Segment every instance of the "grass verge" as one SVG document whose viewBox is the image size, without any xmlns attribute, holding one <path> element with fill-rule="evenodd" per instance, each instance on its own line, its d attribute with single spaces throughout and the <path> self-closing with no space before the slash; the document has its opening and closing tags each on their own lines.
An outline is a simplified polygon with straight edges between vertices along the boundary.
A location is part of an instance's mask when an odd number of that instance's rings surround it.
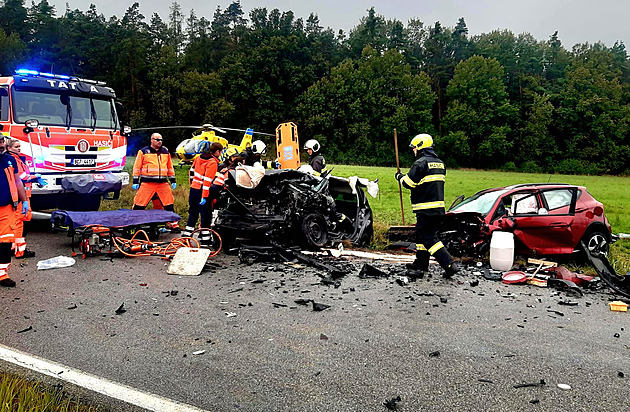
<svg viewBox="0 0 630 412">
<path fill-rule="evenodd" d="M 45 411 L 68 412 L 96 412 L 103 411 L 98 407 L 92 406 L 84 402 L 72 398 L 56 387 L 48 387 L 39 382 L 32 381 L 16 375 L 2 372 L 0 375 L 0 410 L 4 412 L 40 412 Z"/>
</svg>

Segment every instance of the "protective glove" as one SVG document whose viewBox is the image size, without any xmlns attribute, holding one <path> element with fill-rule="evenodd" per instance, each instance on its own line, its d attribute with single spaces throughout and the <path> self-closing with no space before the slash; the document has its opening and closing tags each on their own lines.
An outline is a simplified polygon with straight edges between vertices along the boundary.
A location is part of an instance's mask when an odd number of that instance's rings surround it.
<svg viewBox="0 0 630 412">
<path fill-rule="evenodd" d="M 272 164 L 272 168 L 275 169 L 281 169 L 281 164 L 277 158 Z"/>
<path fill-rule="evenodd" d="M 405 175 L 400 172 L 396 172 L 395 177 L 396 180 L 399 181 L 404 177 L 404 176 Z"/>
<path fill-rule="evenodd" d="M 205 199 L 207 198 L 202 198 L 199 204 L 200 205 L 202 206 L 205 205 L 207 200 Z"/>
<path fill-rule="evenodd" d="M 40 176 L 42 175 L 38 176 L 37 175 L 36 182 L 40 188 L 47 185 L 47 181 Z"/>
<path fill-rule="evenodd" d="M 175 183 L 171 183 L 171 186 L 173 190 L 175 190 L 177 186 L 177 184 Z"/>
<path fill-rule="evenodd" d="M 134 190 L 138 190 L 139 188 L 139 184 L 132 184 L 132 189 Z"/>
<path fill-rule="evenodd" d="M 29 210 L 29 204 L 26 200 L 22 202 L 22 207 L 21 214 L 26 215 L 28 215 L 27 214 Z"/>
</svg>

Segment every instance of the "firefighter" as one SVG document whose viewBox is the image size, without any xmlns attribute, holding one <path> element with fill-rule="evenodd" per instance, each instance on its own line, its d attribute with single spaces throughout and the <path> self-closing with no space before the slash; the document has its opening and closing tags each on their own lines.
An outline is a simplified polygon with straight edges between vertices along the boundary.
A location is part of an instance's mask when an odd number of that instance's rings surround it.
<svg viewBox="0 0 630 412">
<path fill-rule="evenodd" d="M 321 146 L 318 141 L 314 139 L 310 139 L 305 143 L 304 148 L 307 152 L 309 156 L 309 164 L 312 168 L 314 172 L 313 175 L 319 176 L 327 172 L 326 163 L 324 157 L 320 152 Z"/>
<path fill-rule="evenodd" d="M 444 164 L 437 156 L 433 147 L 433 138 L 428 134 L 419 134 L 411 140 L 410 145 L 416 159 L 406 176 L 398 171 L 394 176 L 405 188 L 410 190 L 412 207 L 417 219 L 416 228 L 416 260 L 411 264 L 407 266 L 411 269 L 426 272 L 428 272 L 430 256 L 434 257 L 444 270 L 444 277 L 449 278 L 458 273 L 459 269 L 451 256 L 437 236 L 437 230 L 441 217 L 445 214 L 444 201 L 444 190 L 446 169 Z"/>
<path fill-rule="evenodd" d="M 163 137 L 158 133 L 152 133 L 150 145 L 139 150 L 133 168 L 133 180 L 132 189 L 137 191 L 134 200 L 133 210 L 144 210 L 155 194 L 165 210 L 174 211 L 174 199 L 172 191 L 177 187 L 174 170 L 170 154 L 167 148 L 162 145 Z"/>
<path fill-rule="evenodd" d="M 21 142 L 17 139 L 6 139 L 5 143 L 6 153 L 10 155 L 13 159 L 13 163 L 23 184 L 27 199 L 30 202 L 32 183 L 35 182 L 41 187 L 48 183 L 38 174 L 31 174 L 28 166 L 25 162 L 26 159 L 20 155 L 21 149 Z M 20 209 L 15 211 L 15 216 L 16 230 L 14 234 L 14 254 L 16 258 L 26 258 L 35 256 L 35 252 L 27 249 L 26 240 L 24 236 L 24 221 L 31 221 L 32 215 L 30 207 L 26 215 L 22 214 Z"/>
<path fill-rule="evenodd" d="M 0 154 L 0 286 L 9 287 L 15 287 L 16 283 L 8 275 L 11 264 L 12 253 L 11 249 L 14 242 L 15 220 L 15 210 L 19 209 L 24 216 L 28 213 L 29 207 L 28 201 L 25 190 L 16 168 L 14 166 L 14 161 L 12 156 L 4 152 L 4 142 L 5 136 L 0 134 L 0 148 L 2 151 Z"/>
<path fill-rule="evenodd" d="M 211 143 L 205 140 L 200 147 L 201 154 L 194 161 L 190 170 L 191 182 L 189 196 L 189 216 L 183 236 L 191 236 L 200 215 L 201 215 L 201 228 L 209 228 L 211 224 L 212 214 L 212 200 L 208 199 L 210 192 L 210 187 L 216 175 L 219 163 L 219 157 L 223 150 L 223 146 L 217 142 Z M 203 246 L 210 243 L 210 232 L 203 230 L 200 234 L 200 240 Z"/>
<path fill-rule="evenodd" d="M 260 157 L 266 153 L 266 144 L 260 140 L 255 140 L 251 146 L 246 147 L 245 151 L 241 152 L 238 156 L 244 158 L 244 165 L 252 166 L 258 161 L 265 169 L 280 169 L 281 166 L 278 160 L 272 161 L 262 161 Z"/>
</svg>

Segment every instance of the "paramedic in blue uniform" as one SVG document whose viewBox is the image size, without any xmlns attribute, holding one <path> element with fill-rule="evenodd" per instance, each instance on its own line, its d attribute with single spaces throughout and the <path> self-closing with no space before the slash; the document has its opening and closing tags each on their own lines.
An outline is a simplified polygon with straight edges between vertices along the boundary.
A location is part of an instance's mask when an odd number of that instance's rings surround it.
<svg viewBox="0 0 630 412">
<path fill-rule="evenodd" d="M 444 164 L 437 156 L 434 150 L 432 137 L 428 134 L 419 134 L 412 139 L 410 145 L 416 158 L 408 173 L 404 175 L 398 171 L 394 177 L 406 188 L 410 190 L 412 208 L 417 217 L 416 230 L 416 258 L 414 262 L 407 266 L 411 269 L 427 272 L 429 268 L 430 255 L 434 257 L 444 270 L 444 277 L 449 278 L 458 273 L 459 269 L 452 257 L 437 236 L 437 230 L 441 217 L 445 214 L 444 199 L 444 191 L 446 170 Z"/>
<path fill-rule="evenodd" d="M 0 286 L 9 287 L 15 287 L 15 283 L 9 276 L 9 269 L 11 265 L 12 252 L 11 248 L 14 241 L 14 232 L 16 227 L 14 210 L 18 209 L 24 214 L 28 213 L 29 207 L 25 190 L 12 157 L 5 152 L 5 136 L 0 133 Z"/>
</svg>

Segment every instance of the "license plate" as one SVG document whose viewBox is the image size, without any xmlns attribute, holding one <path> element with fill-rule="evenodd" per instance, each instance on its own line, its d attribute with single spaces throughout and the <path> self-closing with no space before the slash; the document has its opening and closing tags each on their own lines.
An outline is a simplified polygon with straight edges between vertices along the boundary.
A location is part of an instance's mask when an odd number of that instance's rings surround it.
<svg viewBox="0 0 630 412">
<path fill-rule="evenodd" d="M 96 163 L 96 159 L 72 159 L 72 164 L 76 166 L 94 166 Z"/>
</svg>

